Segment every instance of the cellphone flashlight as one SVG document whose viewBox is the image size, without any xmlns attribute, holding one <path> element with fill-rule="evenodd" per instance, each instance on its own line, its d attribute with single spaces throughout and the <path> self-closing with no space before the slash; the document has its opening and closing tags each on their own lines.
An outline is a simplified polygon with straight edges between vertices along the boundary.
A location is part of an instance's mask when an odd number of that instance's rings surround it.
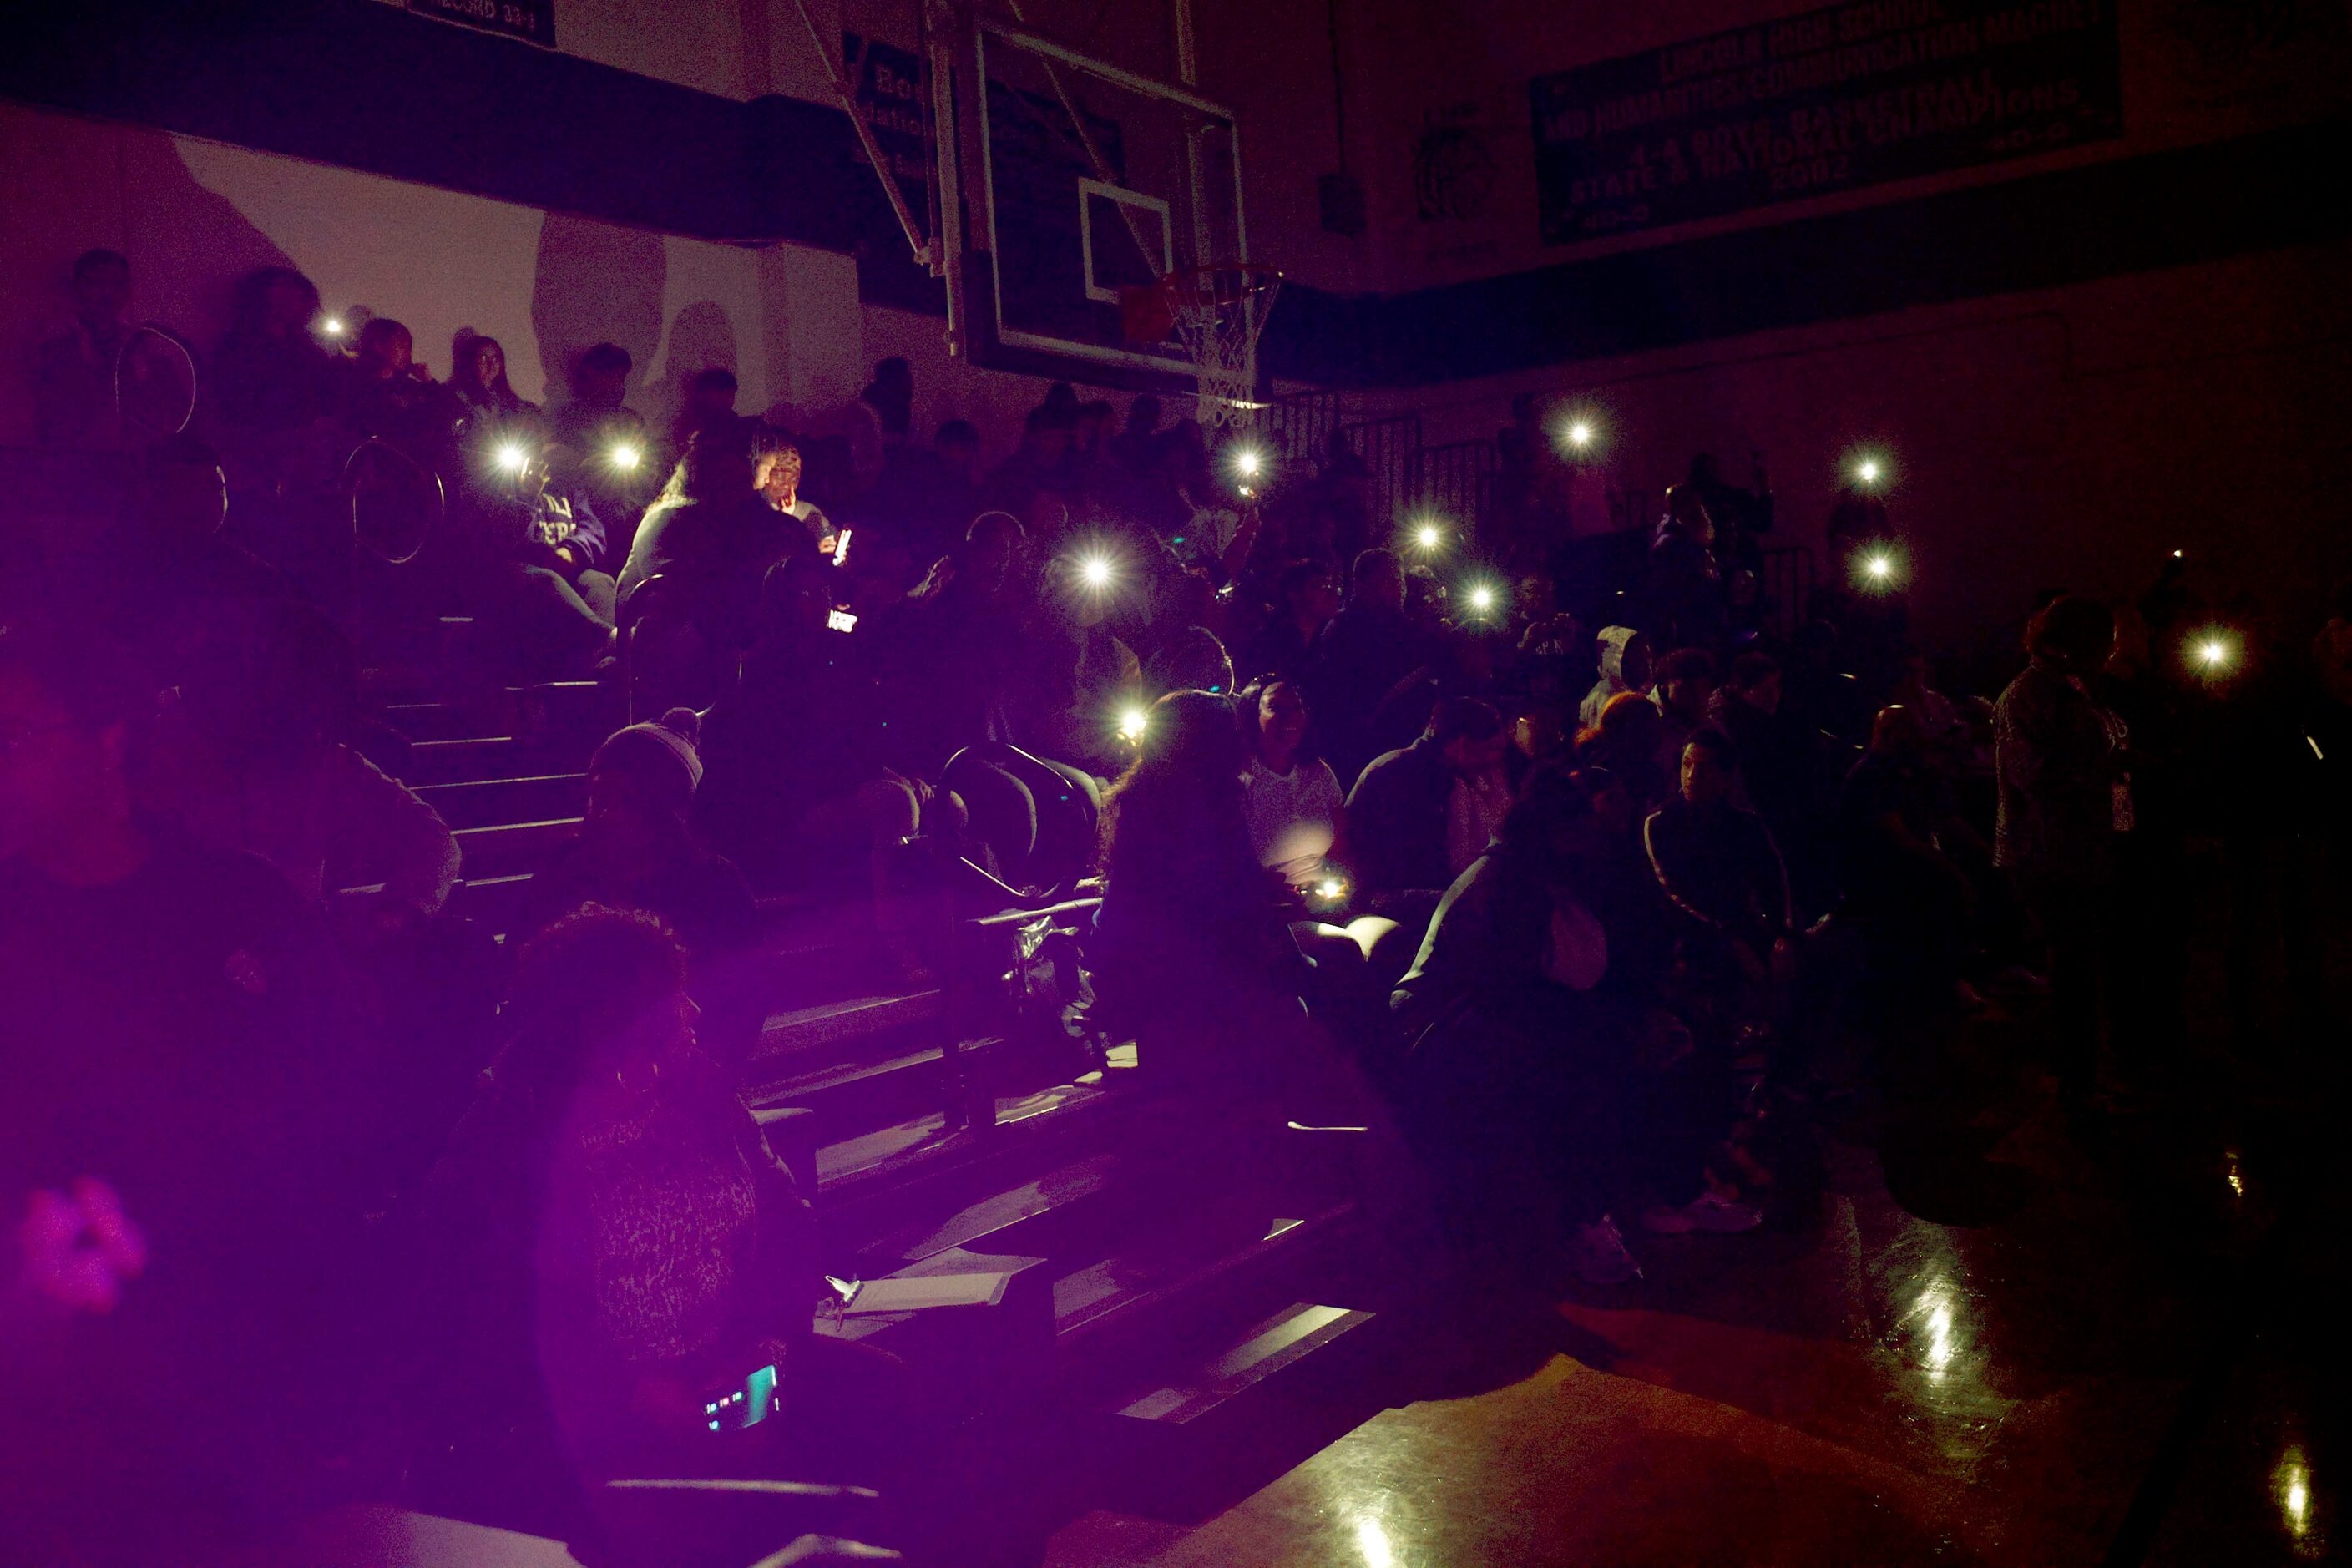
<svg viewBox="0 0 2352 1568">
<path fill-rule="evenodd" d="M 1487 614 L 1495 608 L 1497 602 L 1497 594 L 1491 585 L 1481 584 L 1471 587 L 1466 597 L 1472 612 L 1481 615 Z"/>
<path fill-rule="evenodd" d="M 1244 448 L 1235 455 L 1234 463 L 1236 472 L 1245 479 L 1254 479 L 1259 475 L 1264 466 L 1263 455 L 1256 448 Z"/>
<path fill-rule="evenodd" d="M 1337 877 L 1326 877 L 1315 883 L 1312 892 L 1317 901 L 1328 905 L 1334 905 L 1344 900 L 1349 889 L 1345 880 Z"/>
<path fill-rule="evenodd" d="M 1589 423 L 1580 420 L 1570 424 L 1566 430 L 1566 439 L 1572 448 L 1582 450 L 1590 446 L 1593 437 L 1593 430 Z"/>
<path fill-rule="evenodd" d="M 1139 742 L 1148 727 L 1148 715 L 1142 709 L 1128 709 L 1121 714 L 1119 721 L 1119 732 L 1122 738 L 1130 742 Z"/>
<path fill-rule="evenodd" d="M 520 475 L 528 464 L 528 452 L 520 443 L 510 441 L 499 444 L 494 454 L 494 460 L 498 468 L 509 474 Z"/>
<path fill-rule="evenodd" d="M 1883 582 L 1892 574 L 1893 565 L 1890 556 L 1881 553 L 1869 556 L 1864 563 L 1864 571 L 1871 578 Z"/>
<path fill-rule="evenodd" d="M 1441 544 L 1444 536 L 1441 529 L 1434 524 L 1424 522 L 1417 527 L 1414 532 L 1414 542 L 1419 548 L 1424 551 L 1433 551 Z"/>
<path fill-rule="evenodd" d="M 613 468 L 623 472 L 632 472 L 637 468 L 642 459 L 642 453 L 635 445 L 625 442 L 616 444 L 610 448 L 608 458 Z"/>
<path fill-rule="evenodd" d="M 1884 463 L 1876 457 L 1864 457 L 1857 461 L 1853 469 L 1854 478 L 1859 484 L 1866 488 L 1874 488 L 1881 482 L 1885 471 Z"/>
<path fill-rule="evenodd" d="M 339 317 L 328 317 L 321 322 L 320 331 L 328 337 L 338 338 L 343 335 L 345 329 L 344 324 Z"/>
<path fill-rule="evenodd" d="M 1114 575 L 1112 565 L 1107 557 L 1097 555 L 1085 558 L 1079 565 L 1079 575 L 1082 582 L 1090 588 L 1101 589 L 1109 586 Z"/>
</svg>

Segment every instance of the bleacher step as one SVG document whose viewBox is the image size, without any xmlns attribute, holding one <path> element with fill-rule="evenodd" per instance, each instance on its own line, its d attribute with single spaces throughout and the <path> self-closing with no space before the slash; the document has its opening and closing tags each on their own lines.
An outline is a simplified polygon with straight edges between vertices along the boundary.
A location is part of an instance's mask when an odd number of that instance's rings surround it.
<svg viewBox="0 0 2352 1568">
<path fill-rule="evenodd" d="M 1136 1394 L 1112 1413 L 1122 1419 L 1168 1427 L 1189 1427 L 1208 1421 L 1236 1400 L 1374 1320 L 1370 1311 L 1299 1301 L 1248 1327 L 1229 1349 Z"/>
<path fill-rule="evenodd" d="M 586 785 L 585 775 L 577 772 L 424 785 L 415 792 L 436 810 L 453 829 L 484 827 L 578 816 L 583 805 Z"/>
<path fill-rule="evenodd" d="M 582 819 L 571 816 L 457 830 L 455 836 L 462 853 L 464 875 L 470 880 L 543 870 L 576 835 Z"/>
</svg>

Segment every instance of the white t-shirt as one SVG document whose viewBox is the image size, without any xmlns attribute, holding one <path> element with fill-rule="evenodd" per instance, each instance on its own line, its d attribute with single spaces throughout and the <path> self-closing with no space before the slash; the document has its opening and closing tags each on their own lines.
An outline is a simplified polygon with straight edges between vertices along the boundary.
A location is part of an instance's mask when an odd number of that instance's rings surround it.
<svg viewBox="0 0 2352 1568">
<path fill-rule="evenodd" d="M 1295 763 L 1288 773 L 1276 773 L 1253 757 L 1244 773 L 1244 809 L 1254 848 L 1261 866 L 1279 871 L 1293 886 L 1303 886 L 1321 875 L 1325 859 L 1335 844 L 1344 797 L 1333 769 L 1321 760 Z"/>
</svg>

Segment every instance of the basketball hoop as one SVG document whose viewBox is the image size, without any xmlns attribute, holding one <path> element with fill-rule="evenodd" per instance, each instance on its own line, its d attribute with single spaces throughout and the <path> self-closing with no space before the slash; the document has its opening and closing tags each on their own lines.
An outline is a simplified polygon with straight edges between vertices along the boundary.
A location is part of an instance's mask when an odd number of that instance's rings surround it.
<svg viewBox="0 0 2352 1568">
<path fill-rule="evenodd" d="M 1157 342 L 1174 337 L 1196 370 L 1199 422 L 1208 430 L 1246 425 L 1256 405 L 1255 346 L 1280 289 L 1284 275 L 1272 267 L 1238 263 L 1179 269 L 1155 284 L 1121 290 L 1122 322 L 1130 342 Z"/>
</svg>

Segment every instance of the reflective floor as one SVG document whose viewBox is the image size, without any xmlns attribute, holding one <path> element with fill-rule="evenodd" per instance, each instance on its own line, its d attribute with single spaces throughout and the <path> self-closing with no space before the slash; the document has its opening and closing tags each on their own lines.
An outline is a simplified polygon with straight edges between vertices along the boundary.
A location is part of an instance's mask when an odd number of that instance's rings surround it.
<svg viewBox="0 0 2352 1568">
<path fill-rule="evenodd" d="M 2294 1070 L 2207 1052 L 2155 1113 L 2094 1129 L 2069 1129 L 2017 1041 L 1976 1039 L 1901 1112 L 1869 1110 L 1823 1141 L 1830 1195 L 1818 1224 L 1789 1232 L 1637 1241 L 1648 1277 L 1633 1287 L 1507 1309 L 1450 1338 L 1417 1337 L 1387 1408 L 1196 1524 L 1099 1509 L 1061 1529 L 1047 1558 L 1057 1568 L 1258 1564 L 1462 1568 L 1488 1564 L 2284 1563 L 2324 1560 L 2352 1544 L 2341 1510 L 2352 1401 L 2327 1350 L 2344 1330 L 2348 1168 L 2335 1150 L 2341 1100 Z"/>
</svg>

